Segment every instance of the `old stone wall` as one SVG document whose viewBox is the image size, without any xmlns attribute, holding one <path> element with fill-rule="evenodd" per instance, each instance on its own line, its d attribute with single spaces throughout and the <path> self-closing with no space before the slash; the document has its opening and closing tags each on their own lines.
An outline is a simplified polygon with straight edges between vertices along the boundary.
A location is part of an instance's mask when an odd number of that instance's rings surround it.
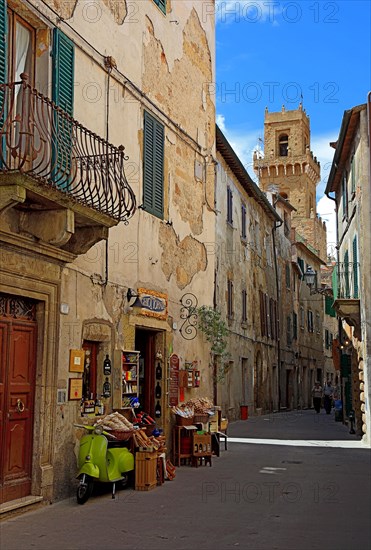
<svg viewBox="0 0 371 550">
<path fill-rule="evenodd" d="M 272 410 L 277 401 L 277 376 L 275 368 L 277 364 L 277 349 L 274 339 L 261 335 L 260 302 L 260 291 L 273 299 L 277 296 L 274 273 L 272 232 L 273 220 L 254 199 L 249 196 L 229 167 L 220 153 L 218 153 L 216 204 L 218 215 L 216 223 L 216 281 L 215 294 L 216 305 L 228 325 L 228 351 L 227 368 L 225 376 L 218 385 L 218 404 L 222 406 L 223 413 L 231 419 L 238 419 L 240 415 L 240 405 L 247 405 L 252 415 L 256 409 Z M 231 190 L 233 198 L 232 224 L 227 222 L 227 186 Z M 232 292 L 233 310 L 232 315 L 228 315 L 228 279 L 232 284 Z M 241 208 L 243 204 L 246 209 L 246 237 L 241 236 L 242 227 Z M 246 319 L 243 319 L 243 290 L 246 290 Z"/>
</svg>

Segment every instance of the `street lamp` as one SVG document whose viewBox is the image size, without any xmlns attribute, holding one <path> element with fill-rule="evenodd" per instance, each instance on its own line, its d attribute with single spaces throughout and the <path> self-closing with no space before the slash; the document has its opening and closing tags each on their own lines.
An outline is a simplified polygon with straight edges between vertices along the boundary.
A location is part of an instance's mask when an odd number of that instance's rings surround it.
<svg viewBox="0 0 371 550">
<path fill-rule="evenodd" d="M 316 272 L 312 269 L 312 267 L 308 265 L 307 269 L 303 276 L 306 283 L 309 287 L 310 291 L 310 295 L 317 294 L 332 295 L 332 288 L 330 287 L 320 288 L 322 287 L 317 287 L 317 276 Z"/>
</svg>

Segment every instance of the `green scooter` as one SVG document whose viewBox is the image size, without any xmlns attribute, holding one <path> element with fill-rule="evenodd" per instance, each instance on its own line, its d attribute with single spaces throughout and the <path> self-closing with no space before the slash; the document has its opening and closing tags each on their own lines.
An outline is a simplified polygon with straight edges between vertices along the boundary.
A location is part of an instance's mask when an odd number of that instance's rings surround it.
<svg viewBox="0 0 371 550">
<path fill-rule="evenodd" d="M 78 457 L 78 466 L 79 470 L 76 476 L 80 481 L 77 491 L 77 503 L 84 504 L 92 494 L 94 481 L 104 482 L 108 482 L 112 483 L 112 498 L 115 498 L 116 483 L 120 482 L 122 486 L 126 485 L 129 478 L 128 473 L 134 470 L 134 455 L 125 447 L 109 447 L 107 438 L 108 432 L 104 431 L 102 426 L 84 426 L 75 424 L 75 427 L 83 428 L 90 432 L 81 438 Z"/>
</svg>

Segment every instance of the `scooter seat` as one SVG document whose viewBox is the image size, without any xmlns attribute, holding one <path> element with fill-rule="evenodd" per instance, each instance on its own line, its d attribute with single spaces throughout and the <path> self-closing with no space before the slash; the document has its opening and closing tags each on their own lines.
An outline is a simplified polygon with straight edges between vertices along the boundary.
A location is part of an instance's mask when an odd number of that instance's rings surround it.
<svg viewBox="0 0 371 550">
<path fill-rule="evenodd" d="M 130 448 L 130 442 L 128 441 L 123 441 L 117 440 L 119 441 L 109 441 L 108 444 L 108 448 Z"/>
</svg>

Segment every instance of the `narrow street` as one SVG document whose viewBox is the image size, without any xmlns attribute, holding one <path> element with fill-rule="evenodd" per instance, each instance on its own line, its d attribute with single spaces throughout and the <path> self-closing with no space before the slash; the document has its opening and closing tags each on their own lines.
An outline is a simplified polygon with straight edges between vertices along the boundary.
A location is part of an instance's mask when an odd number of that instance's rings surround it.
<svg viewBox="0 0 371 550">
<path fill-rule="evenodd" d="M 356 436 L 349 434 L 349 429 L 323 412 L 318 416 L 312 411 L 300 411 L 251 418 L 230 424 L 228 450 L 223 449 L 219 458 L 213 458 L 212 467 L 177 467 L 176 478 L 150 492 L 138 492 L 131 489 L 120 491 L 114 501 L 108 492 L 94 496 L 83 506 L 77 505 L 74 494 L 69 499 L 24 515 L 0 523 L 0 545 L 2 550 L 75 550 L 116 549 L 120 548 L 160 550 L 197 548 L 201 549 L 250 548 L 254 550 L 295 549 L 346 550 L 371 546 L 370 522 L 371 510 L 370 463 L 371 451 L 363 447 Z M 247 443 L 248 437 L 255 443 Z"/>
</svg>

